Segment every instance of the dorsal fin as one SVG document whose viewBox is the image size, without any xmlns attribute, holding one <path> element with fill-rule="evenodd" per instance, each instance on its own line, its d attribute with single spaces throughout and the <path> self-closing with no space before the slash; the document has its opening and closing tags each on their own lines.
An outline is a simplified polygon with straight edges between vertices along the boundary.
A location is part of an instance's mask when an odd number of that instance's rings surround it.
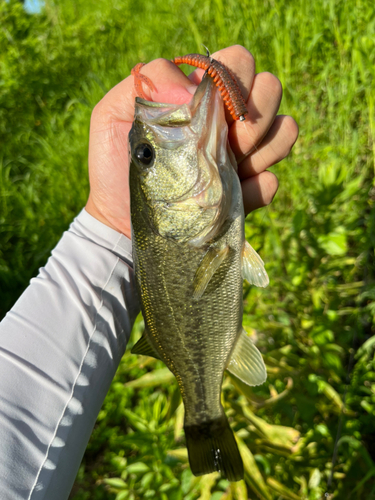
<svg viewBox="0 0 375 500">
<path fill-rule="evenodd" d="M 250 386 L 255 386 L 263 384 L 267 378 L 267 374 L 262 355 L 255 345 L 247 335 L 243 327 L 240 336 L 236 344 L 228 366 L 227 365 L 227 370 L 241 380 L 241 381 Z"/>
</svg>

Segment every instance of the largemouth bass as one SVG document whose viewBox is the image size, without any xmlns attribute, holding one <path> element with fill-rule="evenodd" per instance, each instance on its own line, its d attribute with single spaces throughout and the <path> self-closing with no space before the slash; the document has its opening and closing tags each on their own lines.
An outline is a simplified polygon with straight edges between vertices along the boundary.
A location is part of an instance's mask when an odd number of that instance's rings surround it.
<svg viewBox="0 0 375 500">
<path fill-rule="evenodd" d="M 177 379 L 185 409 L 184 429 L 192 474 L 201 475 L 218 470 L 231 481 L 243 479 L 243 465 L 234 436 L 220 401 L 223 373 L 226 368 L 250 386 L 262 384 L 267 376 L 262 356 L 242 328 L 243 302 L 242 296 L 243 278 L 259 286 L 267 286 L 268 278 L 262 260 L 246 241 L 244 235 L 244 211 L 240 184 L 236 171 L 237 166 L 227 138 L 228 130 L 222 101 L 211 78 L 205 77 L 199 86 L 190 104 L 174 105 L 156 103 L 136 98 L 134 123 L 129 135 L 131 155 L 130 181 L 133 258 L 137 286 L 145 325 L 145 333 L 131 352 L 155 357 L 164 361 Z"/>
</svg>

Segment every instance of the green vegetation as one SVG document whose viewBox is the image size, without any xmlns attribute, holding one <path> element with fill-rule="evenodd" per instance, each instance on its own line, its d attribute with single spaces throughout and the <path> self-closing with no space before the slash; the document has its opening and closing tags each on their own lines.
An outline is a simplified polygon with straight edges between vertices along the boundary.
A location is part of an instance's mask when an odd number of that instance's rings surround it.
<svg viewBox="0 0 375 500">
<path fill-rule="evenodd" d="M 228 376 L 223 383 L 225 407 L 238 438 L 246 470 L 245 481 L 231 485 L 216 474 L 194 479 L 187 465 L 182 428 L 183 412 L 175 380 L 161 362 L 126 353 L 100 413 L 71 496 L 72 500 L 118 500 L 151 498 L 177 500 L 310 499 L 375 499 L 375 363 L 374 359 L 375 279 L 374 251 L 375 235 L 375 10 L 369 0 L 289 0 L 243 1 L 113 0 L 48 2 L 41 14 L 27 15 L 19 1 L 0 2 L 0 314 L 5 314 L 44 261 L 75 214 L 83 207 L 88 194 L 87 149 L 90 112 L 106 91 L 128 75 L 136 62 L 203 51 L 202 42 L 213 50 L 239 42 L 255 54 L 258 71 L 271 71 L 281 79 L 284 90 L 282 112 L 296 117 L 301 135 L 290 157 L 273 168 L 280 180 L 280 190 L 272 205 L 247 217 L 246 235 L 264 259 L 272 283 L 266 290 L 244 287 L 245 312 L 244 323 L 262 351 L 270 374 L 267 383 L 251 390 Z M 141 335 L 142 319 L 137 320 L 131 344 Z"/>
</svg>

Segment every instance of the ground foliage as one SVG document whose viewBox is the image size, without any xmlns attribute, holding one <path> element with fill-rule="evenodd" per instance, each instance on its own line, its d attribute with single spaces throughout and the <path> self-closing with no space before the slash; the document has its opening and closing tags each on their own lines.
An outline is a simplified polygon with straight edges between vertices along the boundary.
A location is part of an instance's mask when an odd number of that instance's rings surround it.
<svg viewBox="0 0 375 500">
<path fill-rule="evenodd" d="M 182 427 L 183 412 L 176 382 L 161 362 L 126 353 L 99 415 L 71 496 L 72 500 L 115 500 L 153 498 L 176 500 L 317 499 L 375 499 L 375 377 L 374 346 L 375 287 L 374 283 L 375 193 L 374 185 L 375 151 L 375 15 L 372 2 L 363 0 L 275 0 L 209 1 L 84 0 L 49 2 L 40 14 L 25 14 L 21 2 L 0 1 L 0 312 L 3 316 L 45 260 L 72 218 L 83 207 L 88 194 L 87 149 L 90 112 L 106 91 L 127 75 L 136 62 L 202 51 L 202 42 L 213 50 L 239 42 L 255 54 L 258 71 L 271 71 L 280 78 L 284 89 L 282 112 L 293 115 L 300 125 L 300 137 L 290 157 L 273 168 L 280 180 L 280 190 L 272 205 L 247 217 L 246 235 L 265 260 L 271 283 L 266 291 L 244 286 L 245 314 L 243 324 L 264 354 L 269 374 L 267 384 L 251 390 L 229 376 L 223 382 L 223 401 L 240 446 L 246 470 L 245 480 L 231 485 L 216 474 L 194 479 L 188 467 Z M 139 337 L 143 328 L 141 318 L 135 324 L 131 344 Z"/>
</svg>

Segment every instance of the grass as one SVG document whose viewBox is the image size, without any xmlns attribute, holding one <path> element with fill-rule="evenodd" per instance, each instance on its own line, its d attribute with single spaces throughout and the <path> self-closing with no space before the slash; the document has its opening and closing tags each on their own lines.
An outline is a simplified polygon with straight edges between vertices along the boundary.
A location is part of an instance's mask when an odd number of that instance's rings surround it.
<svg viewBox="0 0 375 500">
<path fill-rule="evenodd" d="M 284 91 L 281 112 L 296 117 L 301 134 L 290 158 L 272 168 L 280 179 L 280 189 L 272 205 L 247 217 L 246 235 L 264 258 L 271 282 L 267 290 L 244 288 L 245 328 L 254 335 L 267 363 L 269 375 L 266 385 L 250 390 L 228 376 L 223 385 L 225 407 L 238 437 L 246 469 L 245 481 L 231 486 L 216 475 L 193 478 L 187 466 L 182 430 L 182 412 L 177 386 L 161 362 L 125 354 L 97 422 L 71 496 L 73 500 L 173 499 L 325 499 L 375 499 L 374 431 L 375 401 L 374 331 L 375 299 L 374 275 L 375 201 L 374 180 L 375 156 L 374 74 L 375 70 L 375 16 L 372 3 L 364 0 L 268 1 L 243 0 L 159 1 L 114 0 L 93 2 L 65 0 L 56 4 L 49 1 L 41 15 L 27 15 L 18 1 L 0 4 L 0 123 L 0 314 L 6 313 L 46 258 L 75 214 L 84 206 L 88 194 L 87 157 L 89 122 L 92 106 L 138 62 L 202 51 L 202 42 L 212 51 L 238 42 L 254 53 L 258 71 L 272 71 L 281 79 Z M 133 332 L 132 343 L 139 337 L 143 322 L 139 319 Z"/>
</svg>

